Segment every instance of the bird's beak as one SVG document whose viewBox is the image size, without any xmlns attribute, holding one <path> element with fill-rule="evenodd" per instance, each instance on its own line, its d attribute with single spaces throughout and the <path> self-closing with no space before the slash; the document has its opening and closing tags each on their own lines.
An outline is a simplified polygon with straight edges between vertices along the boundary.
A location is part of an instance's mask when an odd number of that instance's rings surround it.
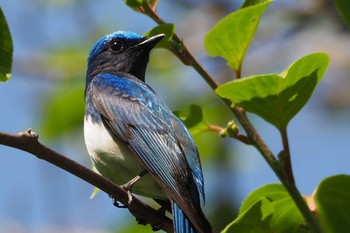
<svg viewBox="0 0 350 233">
<path fill-rule="evenodd" d="M 149 49 L 150 50 L 166 36 L 163 34 L 159 34 L 151 37 L 146 37 L 142 42 L 137 45 L 139 47 L 144 47 Z"/>
</svg>

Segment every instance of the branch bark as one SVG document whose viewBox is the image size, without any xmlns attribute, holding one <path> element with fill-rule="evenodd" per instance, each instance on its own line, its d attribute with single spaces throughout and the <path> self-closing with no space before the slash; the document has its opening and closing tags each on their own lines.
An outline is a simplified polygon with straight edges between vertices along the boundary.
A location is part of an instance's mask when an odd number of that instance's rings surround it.
<svg viewBox="0 0 350 233">
<path fill-rule="evenodd" d="M 126 206 L 128 202 L 128 197 L 127 193 L 124 189 L 108 180 L 90 169 L 47 147 L 38 141 L 38 135 L 30 130 L 16 134 L 11 134 L 0 132 L 0 144 L 26 151 L 40 159 L 42 159 L 78 177 L 103 191 Z M 173 227 L 172 220 L 162 214 L 161 211 L 157 211 L 135 197 L 133 197 L 133 202 L 128 208 L 131 214 L 135 216 L 138 223 L 144 225 L 149 224 L 153 226 L 160 226 L 162 230 L 169 233 L 173 232 Z"/>
</svg>

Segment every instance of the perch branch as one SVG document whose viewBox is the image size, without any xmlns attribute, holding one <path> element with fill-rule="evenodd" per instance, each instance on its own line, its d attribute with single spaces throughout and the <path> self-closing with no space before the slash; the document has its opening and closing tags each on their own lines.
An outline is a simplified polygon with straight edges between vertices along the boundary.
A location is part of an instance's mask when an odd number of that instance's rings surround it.
<svg viewBox="0 0 350 233">
<path fill-rule="evenodd" d="M 0 144 L 25 151 L 36 156 L 37 158 L 42 159 L 80 178 L 103 191 L 126 206 L 127 205 L 128 199 L 128 195 L 125 190 L 88 168 L 87 168 L 42 144 L 38 140 L 38 135 L 30 130 L 16 134 L 11 134 L 0 132 Z M 134 196 L 132 204 L 128 208 L 131 214 L 135 216 L 139 224 L 149 224 L 153 226 L 158 226 L 162 223 L 161 229 L 168 233 L 173 232 L 172 220 L 166 217 L 156 210 L 147 205 L 135 197 Z"/>
</svg>

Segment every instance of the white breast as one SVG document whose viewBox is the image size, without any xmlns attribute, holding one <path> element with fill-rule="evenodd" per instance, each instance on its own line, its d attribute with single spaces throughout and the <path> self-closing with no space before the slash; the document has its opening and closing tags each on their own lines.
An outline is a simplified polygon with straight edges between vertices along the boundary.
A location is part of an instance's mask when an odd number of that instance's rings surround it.
<svg viewBox="0 0 350 233">
<path fill-rule="evenodd" d="M 102 122 L 98 123 L 93 123 L 90 116 L 86 116 L 84 124 L 84 134 L 86 146 L 91 159 L 94 165 L 101 175 L 120 185 L 127 183 L 130 180 L 141 173 L 145 168 L 144 166 L 134 153 L 124 142 L 113 139 L 109 133 L 105 128 Z M 146 174 L 143 178 L 133 186 L 133 192 L 138 193 L 138 194 L 155 198 L 164 198 L 165 194 L 150 174 Z"/>
<path fill-rule="evenodd" d="M 102 122 L 98 123 L 94 123 L 91 121 L 91 117 L 86 117 L 84 124 L 84 133 L 85 141 L 89 155 L 95 160 L 99 161 L 99 154 L 103 153 L 107 153 L 115 159 L 121 161 L 125 160 L 125 156 L 131 155 L 131 151 L 127 147 L 126 145 L 121 142 L 117 143 L 111 136 L 102 123 Z"/>
</svg>

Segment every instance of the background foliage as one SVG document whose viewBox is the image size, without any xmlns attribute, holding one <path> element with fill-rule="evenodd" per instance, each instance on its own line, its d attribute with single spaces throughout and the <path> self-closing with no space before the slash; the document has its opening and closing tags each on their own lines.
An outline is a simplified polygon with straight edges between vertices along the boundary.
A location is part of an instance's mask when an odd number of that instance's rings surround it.
<svg viewBox="0 0 350 233">
<path fill-rule="evenodd" d="M 0 2 L 12 32 L 15 50 L 12 81 L 0 86 L 2 95 L 0 105 L 3 110 L 0 119 L 0 130 L 16 133 L 30 127 L 36 128 L 42 140 L 49 142 L 53 147 L 72 155 L 74 159 L 89 165 L 82 139 L 83 93 L 84 86 L 85 62 L 90 47 L 94 41 L 103 35 L 117 29 L 132 30 L 141 34 L 155 26 L 149 19 L 132 11 L 122 3 L 111 1 L 103 3 L 63 1 L 31 1 L 27 3 L 19 1 Z M 349 172 L 347 137 L 350 128 L 346 123 L 349 116 L 348 75 L 349 34 L 331 2 L 325 1 L 311 1 L 307 3 L 295 1 L 281 3 L 277 2 L 267 9 L 242 68 L 245 76 L 262 73 L 278 73 L 299 57 L 311 52 L 326 51 L 330 56 L 332 61 L 327 74 L 311 101 L 293 122 L 290 135 L 292 141 L 297 184 L 304 194 L 310 194 L 322 179 L 332 174 Z M 145 228 L 134 224 L 127 212 L 113 208 L 107 197 L 100 194 L 92 201 L 87 200 L 93 188 L 36 159 L 23 157 L 12 150 L 1 147 L 0 151 L 2 164 L 9 164 L 0 171 L 1 177 L 10 177 L 0 190 L 0 229 L 6 229 L 10 232 L 28 230 L 35 232 L 51 230 L 72 232 L 87 229 L 98 233 L 100 228 L 110 227 L 102 231 L 124 228 L 126 232 L 136 232 L 136 228 L 143 232 Z M 216 229 L 221 229 L 234 218 L 243 199 L 249 192 L 266 183 L 277 182 L 275 178 L 256 152 L 212 133 L 196 134 L 196 141 L 199 147 L 204 165 L 208 203 L 205 210 Z M 186 112 L 190 104 L 194 103 L 203 107 L 206 121 L 224 126 L 230 117 L 227 111 L 213 93 L 191 69 L 184 67 L 169 53 L 163 50 L 156 50 L 151 59 L 148 81 L 172 108 Z M 234 75 L 222 59 L 209 58 L 204 51 L 203 38 L 216 22 L 239 7 L 241 2 L 212 1 L 201 2 L 181 0 L 175 5 L 170 1 L 160 1 L 159 10 L 165 19 L 176 24 L 176 30 L 194 54 L 221 83 L 231 80 Z M 278 152 L 280 142 L 275 131 L 264 122 L 251 116 L 269 144 Z M 269 210 L 274 206 L 269 199 L 255 203 Z M 240 212 L 250 213 L 242 207 Z M 243 46 L 242 54 L 247 49 Z"/>
</svg>

